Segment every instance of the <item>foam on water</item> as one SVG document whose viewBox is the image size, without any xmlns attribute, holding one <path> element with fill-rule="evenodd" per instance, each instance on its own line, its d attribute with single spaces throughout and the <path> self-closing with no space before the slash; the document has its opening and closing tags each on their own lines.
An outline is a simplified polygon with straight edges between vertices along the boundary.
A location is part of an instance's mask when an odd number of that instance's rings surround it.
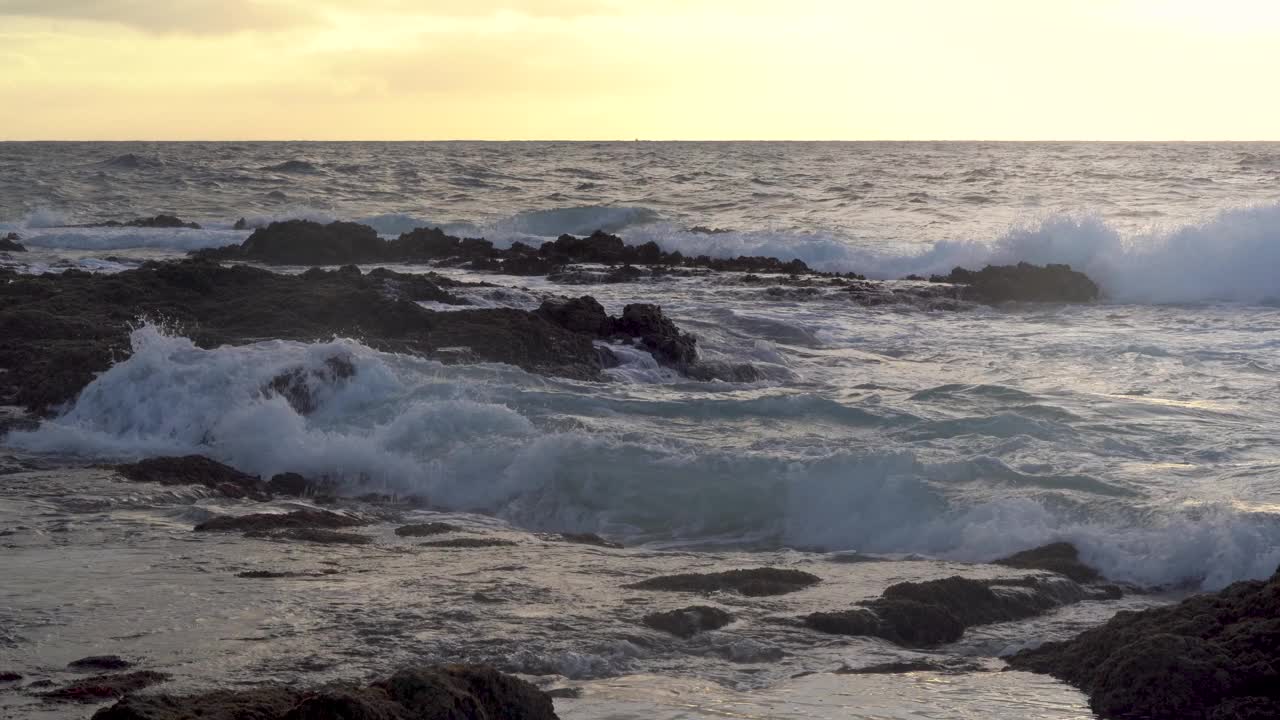
<svg viewBox="0 0 1280 720">
<path fill-rule="evenodd" d="M 912 422 L 904 415 L 851 408 L 815 396 L 754 394 L 713 399 L 691 389 L 662 400 L 630 398 L 624 388 L 678 379 L 636 351 L 620 349 L 624 365 L 610 372 L 625 384 L 611 386 L 549 381 L 503 366 L 446 367 L 434 362 L 378 353 L 348 339 L 312 344 L 277 341 L 207 350 L 146 325 L 133 333 L 134 354 L 96 379 L 64 414 L 33 431 L 12 433 L 5 443 L 30 450 L 113 458 L 203 453 L 264 476 L 288 470 L 340 479 L 354 493 L 378 490 L 424 495 L 439 507 L 492 514 L 534 529 L 601 531 L 641 540 L 700 542 L 716 539 L 883 553 L 917 553 L 978 562 L 1061 538 L 1078 543 L 1088 559 L 1116 579 L 1151 584 L 1195 582 L 1214 588 L 1239 578 L 1266 576 L 1280 561 L 1280 524 L 1274 515 L 1209 503 L 1191 507 L 1128 496 L 1120 506 L 1112 487 L 1086 478 L 1039 476 L 992 468 L 991 458 L 931 460 L 909 444 L 862 450 L 810 444 L 804 435 L 779 435 L 769 442 L 725 442 L 716 430 L 706 442 L 696 432 L 672 434 L 669 428 L 818 421 L 874 432 Z M 292 368 L 319 368 L 335 354 L 352 360 L 357 375 L 330 384 L 311 378 L 319 409 L 307 418 L 264 389 L 273 377 Z M 971 499 L 952 491 L 990 477 L 1002 492 Z M 1053 500 L 1060 493 L 1077 499 L 1067 504 Z M 1027 491 L 1008 485 L 1011 472 Z"/>
</svg>

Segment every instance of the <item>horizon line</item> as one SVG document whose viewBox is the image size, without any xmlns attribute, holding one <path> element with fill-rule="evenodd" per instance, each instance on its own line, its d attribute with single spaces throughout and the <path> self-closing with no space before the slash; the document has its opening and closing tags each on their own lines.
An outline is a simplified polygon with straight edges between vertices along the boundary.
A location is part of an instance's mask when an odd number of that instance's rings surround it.
<svg viewBox="0 0 1280 720">
<path fill-rule="evenodd" d="M 432 139 L 295 139 L 279 138 L 251 139 L 244 138 L 224 139 L 148 139 L 144 138 L 118 139 L 44 138 L 38 139 L 0 138 L 0 143 L 493 143 L 497 144 L 534 143 L 867 143 L 915 143 L 919 144 L 940 143 L 1071 144 L 1089 143 L 1130 144 L 1218 144 L 1237 143 L 1241 144 L 1280 143 L 1280 138 L 1272 139 L 1004 139 L 734 139 L 647 139 L 643 138 L 621 139 L 494 139 L 472 138 Z"/>
</svg>

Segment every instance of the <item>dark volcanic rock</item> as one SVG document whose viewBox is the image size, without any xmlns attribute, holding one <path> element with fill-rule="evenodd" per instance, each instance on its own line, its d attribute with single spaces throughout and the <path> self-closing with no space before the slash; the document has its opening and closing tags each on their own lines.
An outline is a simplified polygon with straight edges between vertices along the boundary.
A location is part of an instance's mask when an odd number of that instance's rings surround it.
<svg viewBox="0 0 1280 720">
<path fill-rule="evenodd" d="M 55 701 L 84 702 L 99 702 L 126 696 L 130 693 L 165 682 L 170 676 L 163 673 L 148 671 L 138 671 L 129 673 L 98 675 L 74 681 L 62 687 L 43 694 L 44 699 Z"/>
<path fill-rule="evenodd" d="M 1020 552 L 1008 557 L 993 561 L 994 564 L 1021 569 L 1037 569 L 1058 573 L 1079 583 L 1090 583 L 1099 581 L 1102 577 L 1095 569 L 1086 565 L 1079 560 L 1077 548 L 1069 543 L 1059 542 Z"/>
<path fill-rule="evenodd" d="M 174 228 L 201 229 L 200 225 L 193 222 L 185 222 L 176 216 L 160 214 L 153 217 L 138 218 L 124 222 L 111 221 L 89 225 L 85 227 L 128 227 L 151 228 Z"/>
<path fill-rule="evenodd" d="M 244 217 L 240 217 L 234 224 L 233 227 L 234 230 L 240 231 L 248 229 L 249 225 Z"/>
<path fill-rule="evenodd" d="M 575 299 L 550 299 L 543 302 L 537 313 L 551 322 L 574 332 L 581 332 L 600 337 L 611 335 L 613 322 L 599 302 L 588 295 Z"/>
<path fill-rule="evenodd" d="M 389 678 L 364 687 L 342 685 L 306 690 L 285 686 L 275 686 L 242 691 L 217 691 L 196 696 L 134 695 L 96 713 L 93 720 L 355 720 L 556 720 L 552 699 L 529 683 L 484 666 L 449 665 L 438 667 L 403 669 Z"/>
<path fill-rule="evenodd" d="M 454 538 L 450 539 L 431 541 L 419 543 L 419 546 L 437 548 L 481 548 L 514 546 L 518 544 L 513 541 L 504 539 L 486 538 Z"/>
<path fill-rule="evenodd" d="M 199 532 L 210 531 L 235 531 L 256 532 L 287 529 L 310 528 L 330 529 L 366 525 L 367 521 L 347 515 L 323 510 L 308 510 L 291 511 L 286 513 L 256 513 L 238 516 L 222 516 L 210 519 L 195 526 L 194 530 Z"/>
<path fill-rule="evenodd" d="M 273 493 L 282 495 L 301 496 L 307 494 L 311 488 L 309 481 L 303 476 L 297 473 L 287 472 L 272 476 L 267 483 L 267 488 Z"/>
<path fill-rule="evenodd" d="M 708 606 L 692 606 L 681 609 L 649 614 L 643 618 L 643 623 L 651 628 L 684 638 L 689 638 L 703 631 L 719 629 L 729 624 L 733 619 L 731 614 L 719 608 Z"/>
<path fill-rule="evenodd" d="M 318 405 L 316 394 L 319 387 L 326 386 L 333 386 L 356 375 L 356 370 L 350 358 L 335 356 L 326 359 L 321 368 L 292 368 L 275 377 L 264 386 L 263 392 L 283 397 L 295 411 L 302 415 L 309 415 L 317 409 Z"/>
<path fill-rule="evenodd" d="M 651 304 L 632 304 L 624 307 L 622 316 L 612 324 L 613 333 L 637 338 L 640 345 L 649 351 L 659 363 L 681 370 L 691 367 L 697 360 L 696 340 L 690 335 L 679 330 L 672 321 L 664 316 L 659 306 Z"/>
<path fill-rule="evenodd" d="M 0 238 L 0 252 L 26 252 L 27 250 L 25 246 L 21 244 L 19 234 L 11 232 Z"/>
<path fill-rule="evenodd" d="M 96 671 L 125 669 L 133 666 L 131 662 L 116 655 L 103 655 L 86 657 L 70 662 L 67 667 L 72 670 L 81 671 L 92 670 Z"/>
<path fill-rule="evenodd" d="M 371 544 L 375 539 L 369 536 L 310 527 L 299 528 L 288 528 L 281 530 L 258 530 L 246 532 L 245 536 L 250 538 L 284 540 L 292 540 L 325 544 L 337 544 L 358 545 Z"/>
<path fill-rule="evenodd" d="M 22 680 L 24 676 L 20 673 L 9 671 L 0 671 L 0 683 L 7 683 L 16 682 Z"/>
<path fill-rule="evenodd" d="M 199 455 L 150 458 L 136 463 L 116 465 L 115 470 L 126 479 L 136 482 L 152 482 L 164 485 L 199 485 L 214 489 L 230 497 L 251 497 L 264 500 L 269 494 L 267 488 L 258 477 L 246 474 L 229 466 Z"/>
<path fill-rule="evenodd" d="M 764 596 L 785 594 L 803 589 L 822 581 L 819 577 L 806 572 L 792 569 L 759 568 L 746 570 L 734 570 L 716 573 L 702 574 L 694 573 L 655 577 L 623 586 L 632 589 L 708 593 L 720 591 L 740 593 L 745 596 Z"/>
<path fill-rule="evenodd" d="M 803 619 L 806 625 L 818 631 L 835 634 L 880 637 L 903 646 L 924 647 L 953 642 L 960 639 L 967 627 L 1018 620 L 1040 615 L 1057 607 L 1087 599 L 1115 599 L 1109 588 L 1089 589 L 1069 580 L 1056 578 L 1033 578 L 998 580 L 975 580 L 955 576 L 939 580 L 901 583 L 888 587 L 881 597 L 848 610 L 812 613 Z"/>
<path fill-rule="evenodd" d="M 1057 302 L 1092 302 L 1099 297 L 1100 291 L 1096 284 L 1083 273 L 1072 270 L 1069 265 L 1051 264 L 1041 267 L 1022 262 L 1016 265 L 1002 266 L 987 266 L 976 272 L 957 267 L 947 276 L 932 276 L 929 280 L 968 286 L 966 298 L 989 303 L 1012 301 Z"/>
<path fill-rule="evenodd" d="M 1138 612 L 1121 611 L 1103 626 L 1086 631 L 1070 641 L 1049 643 L 1007 659 L 1014 669 L 1050 674 L 1089 693 L 1091 708 L 1103 717 L 1202 720 L 1280 717 L 1280 570 L 1268 581 L 1238 582 L 1217 593 L 1197 595 L 1175 605 Z"/>
<path fill-rule="evenodd" d="M 460 531 L 459 527 L 443 522 L 428 522 L 430 523 L 413 524 L 399 527 L 395 531 L 396 536 L 409 537 L 421 537 Z"/>
<path fill-rule="evenodd" d="M 472 361 L 506 362 L 529 371 L 582 379 L 598 379 L 603 362 L 591 335 L 570 331 L 532 312 L 509 309 L 468 310 L 443 313 L 428 311 L 410 300 L 455 298 L 428 279 L 381 271 L 362 274 L 353 267 L 329 272 L 314 270 L 293 277 L 244 266 L 226 268 L 204 261 L 148 263 L 140 268 L 104 276 L 70 270 L 60 275 L 29 276 L 0 270 L 0 359 L 0 404 L 20 405 L 36 412 L 48 412 L 70 400 L 99 373 L 130 353 L 130 325 L 140 317 L 163 317 L 202 347 L 253 342 L 266 338 L 306 341 L 330 340 L 335 334 L 356 337 L 375 349 L 437 357 L 447 362 Z"/>
</svg>

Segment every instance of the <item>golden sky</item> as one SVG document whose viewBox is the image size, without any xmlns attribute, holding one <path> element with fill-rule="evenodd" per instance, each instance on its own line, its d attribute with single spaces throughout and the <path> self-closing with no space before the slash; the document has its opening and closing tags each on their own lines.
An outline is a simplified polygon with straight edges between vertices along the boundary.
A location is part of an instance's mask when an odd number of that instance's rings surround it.
<svg viewBox="0 0 1280 720">
<path fill-rule="evenodd" d="M 0 0 L 0 139 L 1048 139 L 1280 139 L 1280 0 Z"/>
</svg>

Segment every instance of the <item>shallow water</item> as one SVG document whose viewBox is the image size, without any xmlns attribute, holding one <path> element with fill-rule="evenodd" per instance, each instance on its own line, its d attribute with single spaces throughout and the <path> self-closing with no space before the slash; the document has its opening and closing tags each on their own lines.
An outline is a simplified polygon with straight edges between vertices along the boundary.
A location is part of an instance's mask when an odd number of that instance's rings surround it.
<svg viewBox="0 0 1280 720">
<path fill-rule="evenodd" d="M 766 379 L 748 384 L 690 382 L 632 350 L 602 384 L 541 377 L 500 365 L 453 366 L 371 350 L 356 339 L 198 349 L 158 318 L 140 318 L 132 357 L 105 373 L 56 419 L 0 440 L 0 567 L 0 666 L 57 679 L 68 659 L 104 651 L 131 655 L 176 675 L 175 690 L 276 678 L 295 683 L 361 677 L 419 660 L 488 660 L 547 685 L 582 687 L 582 698 L 557 702 L 563 717 L 1089 717 L 1081 696 L 1057 683 L 1017 673 L 832 676 L 832 670 L 914 655 L 880 642 L 828 637 L 765 620 L 846 606 L 897 581 L 1013 572 L 975 564 L 1051 541 L 1068 540 L 1111 579 L 1143 586 L 1215 589 L 1239 579 L 1269 576 L 1280 562 L 1280 275 L 1280 149 L 1271 145 L 702 145 L 631 143 L 567 145 L 1 144 L 0 230 L 16 229 L 33 251 L 0 260 L 27 273 L 75 267 L 108 273 L 247 237 L 230 223 L 296 216 L 368 220 L 386 235 L 433 221 L 504 244 L 602 228 L 687 253 L 797 255 L 814 266 L 891 277 L 993 261 L 1068 261 L 1097 279 L 1108 297 L 1097 305 L 933 308 L 908 303 L 863 307 L 838 288 L 747 285 L 716 276 L 585 287 L 443 269 L 447 275 L 504 286 L 461 290 L 478 306 L 535 308 L 548 294 L 593 295 L 613 314 L 629 302 L 654 302 L 697 339 L 703 359 L 753 363 Z M 191 534 L 195 521 L 245 507 L 194 492 L 125 484 L 84 464 L 197 451 L 257 474 L 293 471 L 336 477 L 348 492 L 420 494 L 468 528 L 518 540 L 518 548 L 440 551 L 415 547 L 377 524 L 375 547 L 335 548 Z M 695 600 L 620 591 L 618 586 L 651 573 L 770 564 L 802 567 L 825 577 L 822 586 L 780 598 L 714 597 L 743 618 L 724 630 L 678 642 L 637 625 L 643 613 Z M 1168 600 L 1140 594 L 1119 602 L 1081 604 L 1032 621 L 974 629 L 942 655 L 986 662 L 1026 645 L 1069 636 L 1123 608 Z M 316 390 L 320 409 L 306 418 L 259 388 L 284 368 L 318 365 L 334 354 L 352 358 L 356 376 Z M 205 224 L 205 230 L 72 228 L 66 225 L 163 211 Z M 625 541 L 632 549 L 611 551 L 538 541 L 532 531 L 594 531 Z M 233 573 L 261 565 L 341 572 L 309 579 L 241 580 Z M 822 553 L 854 550 L 888 556 L 892 562 L 847 565 Z M 0 693 L 3 702 L 37 712 L 26 696 Z M 690 233 L 690 225 L 733 227 L 729 234 Z"/>
</svg>

